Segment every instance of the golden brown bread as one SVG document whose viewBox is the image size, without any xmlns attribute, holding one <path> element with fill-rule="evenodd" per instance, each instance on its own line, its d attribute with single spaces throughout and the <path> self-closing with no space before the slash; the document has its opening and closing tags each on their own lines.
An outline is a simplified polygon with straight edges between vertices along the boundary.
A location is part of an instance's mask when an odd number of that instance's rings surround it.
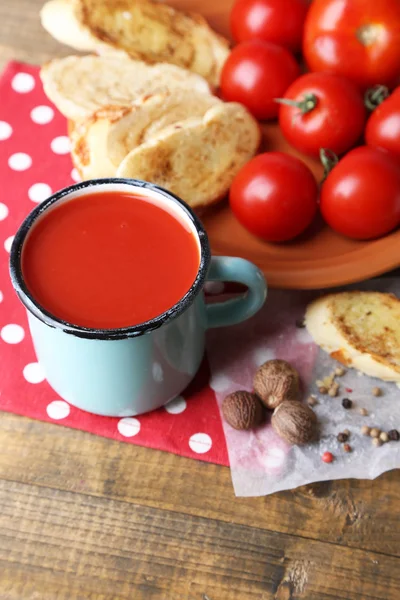
<svg viewBox="0 0 400 600">
<path fill-rule="evenodd" d="M 89 117 L 80 121 L 70 133 L 71 141 L 71 150 L 73 161 L 82 178 L 86 179 L 115 176 L 118 166 L 130 151 L 152 137 L 159 131 L 169 125 L 193 116 L 203 116 L 211 106 L 222 103 L 219 99 L 209 94 L 196 93 L 194 90 L 178 89 L 173 92 L 165 92 L 143 97 L 130 106 L 109 106 L 99 109 Z"/>
<path fill-rule="evenodd" d="M 163 186 L 176 194 L 194 208 L 207 206 L 223 198 L 228 191 L 234 178 L 240 169 L 257 151 L 261 137 L 259 125 L 242 105 L 234 103 L 222 103 L 213 107 L 201 118 L 193 118 L 182 121 L 168 127 L 128 154 L 118 168 L 117 176 L 143 179 Z"/>
<path fill-rule="evenodd" d="M 335 359 L 368 375 L 390 381 L 400 381 L 400 300 L 394 295 L 376 292 L 366 292 L 352 291 L 328 295 L 318 299 L 311 303 L 307 309 L 306 316 L 306 325 L 314 340 Z"/>
<path fill-rule="evenodd" d="M 116 53 L 125 53 L 130 57 L 151 63 L 166 62 L 188 69 L 203 76 L 214 86 L 218 85 L 222 67 L 229 53 L 228 41 L 213 31 L 201 15 L 179 11 L 165 4 L 148 0 L 51 0 L 43 7 L 41 15 L 43 26 L 58 40 L 80 50 L 89 50 Z"/>
<path fill-rule="evenodd" d="M 141 61 L 135 61 L 125 57 L 115 56 L 103 56 L 88 55 L 84 56 L 71 56 L 50 61 L 42 67 L 40 74 L 46 95 L 68 119 L 77 120 L 88 117 L 99 108 L 109 105 L 125 106 L 130 104 L 145 94 L 153 94 L 157 92 L 183 88 L 206 94 L 210 93 L 209 84 L 200 76 L 189 72 L 174 65 L 165 64 L 149 65 Z"/>
</svg>

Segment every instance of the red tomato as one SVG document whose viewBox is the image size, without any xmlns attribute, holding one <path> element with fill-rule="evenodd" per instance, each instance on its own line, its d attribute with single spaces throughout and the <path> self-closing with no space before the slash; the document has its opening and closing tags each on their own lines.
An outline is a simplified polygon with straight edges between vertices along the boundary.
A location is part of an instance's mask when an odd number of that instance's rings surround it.
<svg viewBox="0 0 400 600">
<path fill-rule="evenodd" d="M 307 63 L 311 71 L 331 71 L 349 77 L 362 87 L 367 87 L 377 84 L 393 86 L 400 74 L 400 0 L 313 0 L 305 22 L 303 52 Z"/>
<path fill-rule="evenodd" d="M 237 43 L 254 39 L 259 39 L 284 46 L 293 52 L 297 52 L 301 50 L 304 21 L 308 10 L 308 4 L 306 0 L 237 0 L 231 12 L 230 19 L 232 35 Z"/>
<path fill-rule="evenodd" d="M 351 151 L 331 170 L 322 186 L 320 201 L 321 212 L 327 223 L 336 231 L 346 236 L 357 239 L 371 239 L 385 235 L 400 224 L 400 163 L 388 152 L 366 146 L 362 146 Z"/>
<path fill-rule="evenodd" d="M 271 152 L 257 156 L 244 166 L 235 178 L 230 191 L 230 205 L 234 214 L 244 227 L 248 229 L 251 233 L 269 242 L 280 242 L 292 239 L 304 231 L 311 223 L 317 210 L 318 186 L 311 171 L 305 164 L 295 157 L 279 152 Z"/>
<path fill-rule="evenodd" d="M 383 148 L 388 150 L 400 158 L 400 87 L 399 87 L 373 111 L 368 121 L 365 132 L 365 138 L 368 145 Z"/>
<path fill-rule="evenodd" d="M 254 40 L 237 45 L 232 51 L 223 68 L 221 76 L 221 87 L 223 95 L 226 100 L 239 102 L 246 106 L 257 119 L 270 119 L 277 116 L 279 108 L 274 99 L 283 95 L 288 87 L 300 74 L 299 66 L 291 53 L 284 48 L 271 43 Z"/>
<path fill-rule="evenodd" d="M 321 148 L 328 148 L 336 154 L 342 154 L 354 146 L 362 135 L 366 118 L 366 112 L 363 96 L 354 83 L 344 77 L 327 73 L 310 73 L 302 76 L 291 85 L 282 99 L 290 102 L 281 104 L 279 114 L 279 121 L 282 132 L 292 145 L 305 153 L 318 156 Z"/>
</svg>

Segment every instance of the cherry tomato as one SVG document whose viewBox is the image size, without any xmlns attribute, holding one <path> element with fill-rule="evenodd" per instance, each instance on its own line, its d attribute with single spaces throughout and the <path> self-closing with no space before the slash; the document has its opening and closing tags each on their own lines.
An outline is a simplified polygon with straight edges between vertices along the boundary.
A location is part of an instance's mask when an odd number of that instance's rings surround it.
<svg viewBox="0 0 400 600">
<path fill-rule="evenodd" d="M 400 73 L 400 0 L 312 0 L 306 19 L 304 33 L 303 51 L 307 63 L 311 71 L 331 71 L 348 77 L 364 88 L 377 84 L 393 86 Z"/>
<path fill-rule="evenodd" d="M 271 152 L 257 156 L 244 166 L 235 178 L 230 191 L 230 205 L 234 214 L 244 227 L 248 229 L 251 233 L 269 242 L 280 242 L 292 239 L 304 231 L 311 223 L 317 210 L 318 186 L 311 171 L 305 164 L 295 157 L 279 152 Z"/>
<path fill-rule="evenodd" d="M 232 35 L 237 43 L 254 39 L 259 39 L 281 45 L 294 52 L 301 51 L 304 21 L 308 10 L 308 4 L 306 0 L 237 0 L 231 12 L 230 19 Z"/>
<path fill-rule="evenodd" d="M 320 201 L 321 212 L 326 222 L 336 231 L 346 236 L 357 239 L 372 239 L 385 235 L 400 224 L 400 164 L 391 154 L 386 151 L 366 146 L 362 146 L 351 151 L 331 170 L 322 186 Z"/>
<path fill-rule="evenodd" d="M 279 113 L 279 121 L 282 132 L 290 143 L 295 147 L 305 153 L 318 156 L 321 148 L 328 148 L 337 154 L 342 154 L 354 146 L 362 135 L 366 118 L 366 112 L 363 96 L 354 83 L 344 77 L 327 73 L 310 73 L 304 75 L 295 81 L 289 88 L 283 98 Z"/>
<path fill-rule="evenodd" d="M 367 123 L 365 134 L 366 143 L 370 146 L 383 148 L 388 150 L 400 159 L 400 87 L 399 87 L 373 111 Z"/>
<path fill-rule="evenodd" d="M 277 116 L 279 108 L 274 99 L 283 95 L 288 87 L 300 74 L 300 68 L 292 54 L 284 48 L 270 43 L 257 40 L 241 43 L 233 49 L 223 68 L 221 76 L 221 87 L 223 95 L 226 100 L 239 102 L 245 105 L 257 119 L 270 119 Z"/>
</svg>

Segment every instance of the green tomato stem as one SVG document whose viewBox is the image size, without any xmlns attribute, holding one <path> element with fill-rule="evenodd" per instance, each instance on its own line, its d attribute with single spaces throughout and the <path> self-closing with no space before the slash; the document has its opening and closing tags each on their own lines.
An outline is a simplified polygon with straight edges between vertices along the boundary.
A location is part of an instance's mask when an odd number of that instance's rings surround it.
<svg viewBox="0 0 400 600">
<path fill-rule="evenodd" d="M 385 100 L 389 97 L 390 93 L 388 88 L 383 85 L 377 85 L 367 90 L 364 97 L 364 103 L 368 110 L 373 111 Z"/>
<path fill-rule="evenodd" d="M 338 156 L 332 151 L 330 149 L 322 148 L 320 151 L 320 160 L 324 168 L 324 173 L 323 180 L 324 182 L 329 174 L 338 163 L 339 161 Z"/>
<path fill-rule="evenodd" d="M 318 103 L 318 99 L 315 94 L 309 93 L 311 94 L 305 94 L 302 100 L 298 101 L 284 98 L 278 98 L 274 99 L 275 102 L 286 105 L 299 108 L 299 109 L 303 115 L 308 113 L 315 109 Z"/>
</svg>

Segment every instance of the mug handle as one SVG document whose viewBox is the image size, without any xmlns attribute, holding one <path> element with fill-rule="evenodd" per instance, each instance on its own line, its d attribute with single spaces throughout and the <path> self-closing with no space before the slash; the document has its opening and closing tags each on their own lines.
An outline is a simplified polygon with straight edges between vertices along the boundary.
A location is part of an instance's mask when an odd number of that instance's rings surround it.
<svg viewBox="0 0 400 600">
<path fill-rule="evenodd" d="M 209 281 L 235 282 L 244 284 L 248 287 L 248 291 L 238 298 L 228 300 L 220 303 L 210 304 L 206 306 L 207 314 L 207 328 L 211 328 L 234 325 L 248 319 L 258 312 L 263 305 L 267 295 L 267 285 L 263 274 L 260 269 L 250 262 L 242 258 L 230 257 L 212 257 L 210 266 L 207 277 Z"/>
</svg>

